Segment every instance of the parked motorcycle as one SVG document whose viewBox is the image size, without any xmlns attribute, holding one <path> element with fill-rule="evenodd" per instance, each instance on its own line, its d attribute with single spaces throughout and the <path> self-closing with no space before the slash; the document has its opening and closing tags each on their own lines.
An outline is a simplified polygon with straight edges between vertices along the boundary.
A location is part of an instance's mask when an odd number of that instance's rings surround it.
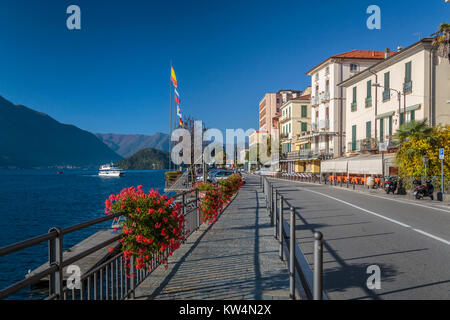
<svg viewBox="0 0 450 320">
<path fill-rule="evenodd" d="M 425 197 L 430 197 L 432 201 L 433 199 L 434 201 L 434 187 L 432 183 L 432 180 L 426 180 L 425 184 L 422 184 L 421 180 L 414 180 L 413 183 L 416 186 L 414 191 L 414 195 L 416 199 L 421 199 Z"/>
<path fill-rule="evenodd" d="M 388 195 L 391 191 L 393 195 L 394 194 L 397 188 L 397 177 L 389 177 L 385 184 L 385 190 Z"/>
</svg>

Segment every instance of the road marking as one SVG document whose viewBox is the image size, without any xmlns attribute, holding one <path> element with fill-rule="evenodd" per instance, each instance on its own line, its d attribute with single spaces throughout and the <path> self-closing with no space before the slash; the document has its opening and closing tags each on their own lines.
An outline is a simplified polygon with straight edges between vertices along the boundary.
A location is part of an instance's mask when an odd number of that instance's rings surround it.
<svg viewBox="0 0 450 320">
<path fill-rule="evenodd" d="M 369 210 L 360 207 L 353 204 L 337 198 L 330 196 L 326 194 L 300 187 L 298 188 L 305 191 L 307 191 L 321 195 L 350 206 L 356 208 L 360 210 L 376 216 L 380 218 L 384 219 L 397 224 L 406 228 L 408 228 L 416 232 L 446 244 L 450 246 L 450 241 L 448 241 L 442 238 L 438 237 L 426 232 L 419 229 L 412 228 L 412 227 L 408 225 L 398 221 L 384 216 Z"/>
<path fill-rule="evenodd" d="M 429 237 L 441 242 L 446 243 L 444 244 L 450 245 L 450 241 L 448 241 L 439 237 L 433 235 L 423 231 L 419 229 L 412 229 L 415 231 Z"/>
<path fill-rule="evenodd" d="M 433 206 L 429 206 L 412 202 L 409 202 L 402 200 L 390 198 L 380 196 L 371 194 L 367 194 L 370 196 L 376 197 L 377 198 L 384 199 L 392 201 L 394 201 L 405 204 L 413 205 L 423 207 L 428 209 L 432 209 L 447 212 L 445 213 L 450 213 L 450 210 L 443 209 L 441 208 L 437 208 Z M 343 189 L 343 190 L 350 191 L 350 190 Z"/>
<path fill-rule="evenodd" d="M 397 224 L 407 228 L 411 227 L 408 225 L 393 219 L 384 216 L 374 212 L 355 205 L 351 203 L 345 201 L 328 195 L 315 191 L 303 188 L 300 188 L 300 189 L 321 195 L 345 204 L 351 206 L 360 210 L 376 216 L 389 221 Z"/>
<path fill-rule="evenodd" d="M 423 207 L 429 209 L 441 211 L 448 213 L 450 213 L 450 210 L 434 207 L 436 206 L 429 206 L 422 204 L 421 204 L 414 202 L 408 202 L 406 201 L 393 198 L 383 197 L 378 195 L 374 195 L 374 194 L 358 192 L 360 194 L 376 197 L 382 199 L 393 201 L 401 203 L 410 205 Z M 290 182 L 295 182 L 299 184 L 304 184 L 317 185 L 316 183 L 312 183 L 299 181 L 287 181 Z M 355 191 L 347 189 L 348 188 L 339 188 L 332 186 L 331 187 L 337 188 L 335 189 L 340 190 L 351 192 L 355 192 Z M 279 179 L 277 179 L 283 181 L 285 180 Z M 329 186 L 330 185 L 323 185 L 325 186 Z"/>
</svg>

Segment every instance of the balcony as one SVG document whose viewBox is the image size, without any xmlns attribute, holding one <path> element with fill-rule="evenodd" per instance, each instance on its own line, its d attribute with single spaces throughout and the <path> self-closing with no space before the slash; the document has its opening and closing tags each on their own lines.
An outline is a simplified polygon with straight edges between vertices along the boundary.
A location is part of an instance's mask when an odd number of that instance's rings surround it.
<svg viewBox="0 0 450 320">
<path fill-rule="evenodd" d="M 334 156 L 330 153 L 320 152 L 314 151 L 311 149 L 305 149 L 305 150 L 283 153 L 281 155 L 281 160 L 289 160 L 294 161 L 303 160 L 316 159 L 320 159 L 324 160 L 326 159 L 330 159 Z"/>
<path fill-rule="evenodd" d="M 281 133 L 280 136 L 282 140 L 290 139 L 289 138 L 289 134 L 285 133 Z"/>
<path fill-rule="evenodd" d="M 330 123 L 329 119 L 324 119 L 326 120 L 322 120 L 318 121 L 318 125 L 319 129 L 329 129 L 330 127 L 329 123 Z"/>
<path fill-rule="evenodd" d="M 390 94 L 390 90 L 385 90 L 382 95 L 383 101 L 391 100 L 390 99 L 391 95 Z"/>
<path fill-rule="evenodd" d="M 279 121 L 282 123 L 286 122 L 287 121 L 291 120 L 291 116 L 290 114 L 286 114 L 283 116 L 281 116 Z"/>
<path fill-rule="evenodd" d="M 312 106 L 317 105 L 319 105 L 319 96 L 314 96 L 316 97 L 312 97 L 311 102 L 310 102 Z"/>
<path fill-rule="evenodd" d="M 412 93 L 412 81 L 408 81 L 403 84 L 403 90 L 404 94 L 407 94 Z"/>
<path fill-rule="evenodd" d="M 379 145 L 380 143 L 378 138 L 364 138 L 366 139 L 361 139 L 350 142 L 348 142 L 347 148 L 348 152 L 358 152 L 362 153 L 367 152 L 374 152 L 379 150 Z M 385 139 L 389 141 L 387 147 L 388 149 L 392 149 L 396 147 L 392 140 L 389 140 L 389 136 L 388 135 Z"/>
<path fill-rule="evenodd" d="M 365 100 L 365 107 L 367 108 L 372 106 L 372 97 L 367 97 Z"/>
<path fill-rule="evenodd" d="M 357 109 L 357 103 L 356 102 L 352 102 L 351 107 L 351 111 L 356 111 Z"/>
</svg>

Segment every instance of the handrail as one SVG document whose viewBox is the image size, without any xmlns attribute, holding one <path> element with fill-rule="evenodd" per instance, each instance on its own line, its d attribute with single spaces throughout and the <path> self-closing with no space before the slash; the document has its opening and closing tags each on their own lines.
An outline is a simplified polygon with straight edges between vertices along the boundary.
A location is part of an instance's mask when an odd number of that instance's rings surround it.
<svg viewBox="0 0 450 320">
<path fill-rule="evenodd" d="M 314 270 L 313 272 L 304 254 L 295 238 L 295 213 L 296 209 L 274 188 L 272 183 L 265 176 L 261 176 L 260 181 L 261 186 L 266 198 L 267 206 L 271 220 L 271 224 L 274 228 L 274 237 L 279 240 L 280 252 L 279 252 L 281 260 L 286 259 L 289 267 L 290 279 L 290 293 L 291 299 L 295 299 L 295 283 L 300 282 L 308 299 L 321 300 L 327 300 L 328 298 L 322 287 L 323 269 L 323 262 L 322 235 L 319 231 L 314 234 L 315 239 L 314 254 Z M 290 215 L 291 225 L 284 219 L 284 203 L 290 210 Z"/>
<path fill-rule="evenodd" d="M 136 285 L 143 281 L 151 272 L 145 271 L 137 271 L 137 279 L 127 279 L 128 273 L 123 264 L 122 254 L 118 254 L 102 263 L 80 276 L 81 288 L 73 289 L 63 286 L 64 282 L 62 273 L 64 268 L 101 249 L 119 240 L 121 235 L 115 236 L 83 251 L 65 260 L 63 258 L 63 235 L 67 234 L 125 215 L 124 213 L 117 213 L 83 222 L 63 229 L 52 228 L 47 234 L 40 235 L 0 248 L 0 257 L 22 250 L 46 241 L 48 242 L 49 254 L 48 267 L 43 270 L 24 279 L 16 282 L 1 290 L 0 291 L 0 299 L 4 299 L 30 285 L 35 284 L 49 275 L 49 293 L 45 300 L 66 299 L 68 292 L 72 290 L 71 296 L 74 300 L 78 291 L 81 300 L 85 297 L 97 299 L 98 295 L 101 299 L 106 292 L 106 299 L 124 299 L 131 294 L 133 297 Z M 181 198 L 182 211 L 186 221 L 184 235 L 187 239 L 200 225 L 199 195 L 198 190 L 187 190 L 172 197 L 176 199 Z M 167 258 L 168 252 L 160 253 L 155 257 L 154 266 L 159 266 L 162 260 Z M 195 216 L 190 216 L 193 212 L 197 212 Z M 106 291 L 102 292 L 103 286 Z M 186 228 L 188 223 L 190 229 Z"/>
</svg>

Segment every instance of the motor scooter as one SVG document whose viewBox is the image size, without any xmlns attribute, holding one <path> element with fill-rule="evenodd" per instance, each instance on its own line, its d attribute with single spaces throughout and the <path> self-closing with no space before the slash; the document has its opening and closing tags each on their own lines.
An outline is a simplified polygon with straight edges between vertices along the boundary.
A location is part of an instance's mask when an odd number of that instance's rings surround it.
<svg viewBox="0 0 450 320">
<path fill-rule="evenodd" d="M 397 188 L 397 177 L 389 177 L 385 184 L 385 190 L 388 195 L 391 191 L 393 195 L 394 194 Z"/>
<path fill-rule="evenodd" d="M 432 183 L 432 180 L 426 180 L 425 184 L 421 184 L 421 180 L 414 180 L 413 183 L 416 187 L 415 188 L 414 193 L 413 193 L 416 199 L 422 199 L 425 197 L 430 197 L 432 201 L 433 199 L 434 201 L 434 187 Z"/>
</svg>

